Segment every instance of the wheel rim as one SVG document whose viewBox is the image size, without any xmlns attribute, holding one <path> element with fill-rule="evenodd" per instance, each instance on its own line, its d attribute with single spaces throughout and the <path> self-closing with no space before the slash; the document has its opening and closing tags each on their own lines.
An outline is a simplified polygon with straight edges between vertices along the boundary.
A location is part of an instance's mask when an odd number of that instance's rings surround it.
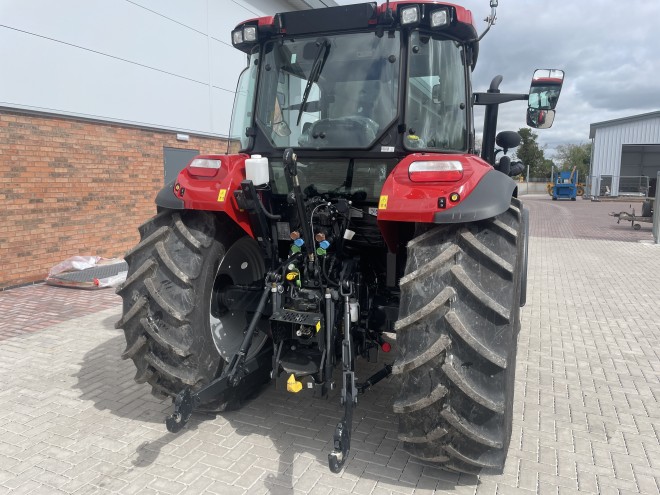
<svg viewBox="0 0 660 495">
<path fill-rule="evenodd" d="M 217 292 L 229 284 L 248 285 L 263 279 L 265 271 L 264 263 L 259 246 L 255 240 L 249 237 L 242 237 L 228 248 L 219 265 L 215 277 L 210 306 L 209 317 L 211 333 L 216 349 L 225 362 L 229 362 L 239 350 L 244 336 L 244 331 L 249 323 L 252 313 L 232 312 L 218 303 Z M 267 320 L 262 320 L 257 325 L 250 350 L 247 355 L 248 360 L 258 353 L 268 338 L 267 334 L 268 326 Z"/>
</svg>

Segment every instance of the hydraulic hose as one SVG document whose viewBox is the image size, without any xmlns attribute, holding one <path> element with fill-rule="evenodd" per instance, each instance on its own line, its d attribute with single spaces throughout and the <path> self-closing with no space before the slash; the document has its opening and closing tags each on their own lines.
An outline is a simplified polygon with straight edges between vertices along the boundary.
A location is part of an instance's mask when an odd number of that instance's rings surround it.
<svg viewBox="0 0 660 495">
<path fill-rule="evenodd" d="M 279 215 L 273 214 L 268 211 L 260 200 L 255 201 L 259 204 L 260 208 L 264 214 L 268 219 L 277 221 L 281 219 L 281 215 Z"/>
</svg>

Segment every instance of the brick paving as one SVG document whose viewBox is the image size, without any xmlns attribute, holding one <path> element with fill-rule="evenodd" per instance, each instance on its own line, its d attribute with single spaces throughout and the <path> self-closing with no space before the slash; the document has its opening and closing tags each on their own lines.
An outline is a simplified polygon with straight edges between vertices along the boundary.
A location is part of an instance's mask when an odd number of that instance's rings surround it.
<svg viewBox="0 0 660 495">
<path fill-rule="evenodd" d="M 41 330 L 50 326 L 98 311 L 114 307 L 121 303 L 121 298 L 110 288 L 95 290 L 81 290 L 50 286 L 43 284 L 26 286 L 0 292 L 0 314 L 4 316 L 0 321 L 0 340 L 26 333 Z"/>
<path fill-rule="evenodd" d="M 0 493 L 112 493 L 323 494 L 556 494 L 657 494 L 660 481 L 660 281 L 660 246 L 649 244 L 650 230 L 620 229 L 607 213 L 620 208 L 586 201 L 559 203 L 542 196 L 525 198 L 533 221 L 530 255 L 528 305 L 524 308 L 518 355 L 513 436 L 504 474 L 483 474 L 478 477 L 444 472 L 408 457 L 396 439 L 396 423 L 390 407 L 397 387 L 392 379 L 362 397 L 356 412 L 351 457 L 342 473 L 334 476 L 325 467 L 332 431 L 340 413 L 336 396 L 328 400 L 310 400 L 268 388 L 241 410 L 215 417 L 195 415 L 188 427 L 178 435 L 169 434 L 162 423 L 171 406 L 152 397 L 147 386 L 133 383 L 134 366 L 118 357 L 124 346 L 123 334 L 112 326 L 121 313 L 118 299 L 108 291 L 87 292 L 39 286 L 0 292 L 3 323 L 21 334 L 5 336 L 0 343 Z M 371 370 L 361 365 L 357 373 L 363 377 Z M 33 317 L 21 320 L 26 310 Z"/>
<path fill-rule="evenodd" d="M 641 203 L 621 200 L 593 202 L 579 198 L 575 201 L 563 200 L 552 201 L 550 195 L 530 195 L 521 197 L 529 209 L 534 221 L 531 226 L 530 235 L 537 237 L 570 238 L 585 239 L 614 240 L 628 242 L 634 242 L 652 239 L 652 223 L 640 223 L 641 227 L 639 231 L 633 230 L 631 221 L 617 223 L 618 218 L 608 215 L 614 212 L 619 213 L 623 211 L 632 213 L 633 207 L 637 215 L 641 214 Z"/>
</svg>

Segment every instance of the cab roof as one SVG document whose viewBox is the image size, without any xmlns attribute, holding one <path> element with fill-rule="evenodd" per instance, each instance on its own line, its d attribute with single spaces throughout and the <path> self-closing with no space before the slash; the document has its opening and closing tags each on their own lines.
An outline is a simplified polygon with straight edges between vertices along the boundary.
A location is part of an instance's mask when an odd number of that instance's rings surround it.
<svg viewBox="0 0 660 495">
<path fill-rule="evenodd" d="M 275 15 L 251 19 L 240 23 L 232 33 L 232 40 L 235 47 L 247 53 L 251 51 L 254 45 L 274 35 L 311 35 L 317 33 L 337 32 L 364 29 L 372 27 L 386 30 L 390 28 L 421 28 L 445 33 L 446 35 L 459 41 L 473 44 L 476 56 L 477 46 L 477 32 L 471 11 L 459 5 L 435 0 L 402 0 L 379 4 L 375 2 L 280 13 Z M 246 40 L 241 37 L 234 38 L 234 33 L 250 26 L 256 26 L 256 37 L 252 40 Z M 439 26 L 431 26 L 431 18 L 434 13 L 443 10 L 447 12 L 446 24 Z M 402 16 L 402 12 L 410 9 L 417 10 L 416 21 L 406 23 Z M 238 38 L 243 42 L 235 43 Z"/>
</svg>

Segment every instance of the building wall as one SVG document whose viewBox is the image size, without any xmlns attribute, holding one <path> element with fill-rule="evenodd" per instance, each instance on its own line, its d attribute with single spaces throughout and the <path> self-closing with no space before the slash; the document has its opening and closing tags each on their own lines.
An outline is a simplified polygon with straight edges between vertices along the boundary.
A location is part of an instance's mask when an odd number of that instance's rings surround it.
<svg viewBox="0 0 660 495">
<path fill-rule="evenodd" d="M 0 194 L 3 216 L 0 226 L 0 288 L 43 280 L 51 266 L 73 255 L 97 255 L 107 257 L 120 257 L 139 241 L 137 227 L 155 213 L 154 197 L 163 185 L 163 147 L 197 149 L 202 153 L 224 153 L 228 145 L 224 139 L 190 136 L 190 142 L 177 142 L 175 133 L 118 125 L 0 111 L 0 175 L 4 182 Z"/>
<path fill-rule="evenodd" d="M 597 178 L 603 175 L 610 175 L 614 177 L 612 184 L 612 195 L 618 195 L 618 183 L 616 177 L 620 175 L 620 171 L 622 155 L 622 148 L 624 144 L 660 144 L 660 115 L 653 115 L 646 118 L 596 127 L 595 130 L 591 176 Z M 597 188 L 597 181 L 593 181 L 593 186 L 591 194 L 598 194 Z"/>
<path fill-rule="evenodd" d="M 231 46 L 230 32 L 238 23 L 251 18 L 292 10 L 294 5 L 284 0 L 238 0 L 234 1 L 204 0 L 132 0 L 108 2 L 91 2 L 87 0 L 68 0 L 64 2 L 41 0 L 1 0 L 0 5 L 0 40 L 3 75 L 0 79 L 0 106 L 75 115 L 227 137 L 237 78 L 246 63 L 246 56 Z"/>
</svg>

